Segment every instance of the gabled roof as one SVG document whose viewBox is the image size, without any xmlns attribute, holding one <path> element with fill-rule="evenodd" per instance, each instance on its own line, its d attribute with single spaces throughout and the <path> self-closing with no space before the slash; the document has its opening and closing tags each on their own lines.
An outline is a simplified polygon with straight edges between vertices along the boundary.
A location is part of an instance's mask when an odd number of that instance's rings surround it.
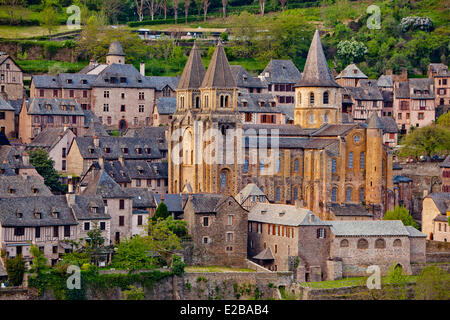
<svg viewBox="0 0 450 320">
<path fill-rule="evenodd" d="M 311 136 L 323 137 L 328 136 L 332 137 L 333 136 L 343 136 L 347 134 L 349 132 L 359 126 L 358 125 L 357 123 L 350 123 L 348 124 L 328 124 L 320 128 L 316 131 L 311 134 Z"/>
<path fill-rule="evenodd" d="M 141 75 L 139 71 L 131 64 L 117 64 L 113 63 L 113 64 L 106 66 L 97 76 L 91 87 L 130 88 L 151 88 L 152 86 L 147 79 L 147 77 Z M 121 78 L 125 78 L 125 83 L 120 80 Z"/>
<path fill-rule="evenodd" d="M 248 212 L 248 221 L 253 221 L 257 222 L 293 226 L 317 226 L 328 225 L 328 223 L 318 218 L 314 213 L 307 209 L 302 208 L 298 208 L 292 205 L 287 205 L 267 203 L 258 203 Z"/>
<path fill-rule="evenodd" d="M 446 215 L 446 211 L 450 211 L 450 193 L 438 192 L 434 192 L 427 196 L 427 198 L 431 198 L 440 212 L 441 214 Z"/>
<path fill-rule="evenodd" d="M 270 248 L 271 247 L 268 247 L 255 256 L 254 255 L 253 259 L 262 260 L 273 260 L 275 259 Z"/>
<path fill-rule="evenodd" d="M 68 127 L 67 129 L 59 127 L 48 127 L 38 134 L 28 146 L 34 148 L 38 147 L 46 149 L 50 149 L 60 141 L 64 135 L 69 134 L 70 129 Z"/>
<path fill-rule="evenodd" d="M 394 118 L 387 116 L 383 116 L 382 118 L 381 116 L 381 121 L 383 124 L 383 131 L 386 133 L 398 133 L 398 127 L 396 122 Z"/>
<path fill-rule="evenodd" d="M 327 222 L 331 225 L 331 231 L 337 236 L 353 236 L 357 237 L 362 236 L 409 236 L 409 233 L 403 224 L 401 220 L 386 220 L 366 221 L 362 220 L 358 221 L 342 221 L 332 220 Z"/>
<path fill-rule="evenodd" d="M 393 79 L 393 75 L 381 75 L 378 80 L 377 83 L 378 86 L 381 87 L 393 87 L 394 85 Z"/>
<path fill-rule="evenodd" d="M 344 203 L 342 204 L 334 203 L 332 204 L 331 205 L 331 210 L 335 216 L 348 216 L 369 217 L 373 217 L 373 214 L 372 214 L 368 211 L 366 207 L 361 204 L 356 204 Z"/>
<path fill-rule="evenodd" d="M 133 197 L 133 208 L 155 208 L 157 207 L 155 199 L 153 192 L 150 191 L 144 188 L 126 188 L 125 191 L 129 196 Z"/>
<path fill-rule="evenodd" d="M 85 114 L 85 125 L 87 121 L 89 123 L 88 128 L 88 130 L 84 133 L 83 137 L 105 136 L 109 136 L 101 122 L 97 121 L 98 119 L 95 115 L 91 110 L 84 110 Z"/>
<path fill-rule="evenodd" d="M 316 30 L 310 47 L 301 80 L 297 82 L 296 87 L 340 87 L 334 80 L 329 70 L 320 39 L 320 35 L 318 30 Z"/>
<path fill-rule="evenodd" d="M 175 91 L 177 87 L 179 81 L 179 77 L 159 76 L 146 76 L 145 79 L 146 83 L 148 87 L 153 88 L 157 91 L 161 91 L 167 86 L 173 91 Z"/>
<path fill-rule="evenodd" d="M 189 200 L 192 203 L 195 213 L 216 213 L 220 206 L 225 200 L 229 198 L 229 196 L 218 194 L 198 193 L 200 194 L 194 194 L 190 195 Z"/>
<path fill-rule="evenodd" d="M 72 204 L 72 208 L 75 215 L 77 219 L 82 220 L 90 220 L 111 219 L 111 216 L 107 213 L 102 197 L 99 195 L 73 195 L 74 199 L 74 203 Z M 96 210 L 92 210 L 95 206 Z"/>
<path fill-rule="evenodd" d="M 102 169 L 94 171 L 88 182 L 86 189 L 81 193 L 84 195 L 99 195 L 105 198 L 131 198 L 128 194 L 122 190 L 120 186 Z"/>
<path fill-rule="evenodd" d="M 48 187 L 44 183 L 43 178 L 36 176 L 5 175 L 7 176 L 0 176 L 0 198 L 19 197 L 49 196 L 52 196 L 52 194 Z M 13 194 L 10 193 L 10 189 L 15 189 Z"/>
<path fill-rule="evenodd" d="M 249 73 L 243 67 L 239 65 L 232 65 L 231 67 L 231 71 L 232 73 L 238 88 L 266 88 L 268 87 L 267 83 L 263 80 L 257 77 L 254 77 Z"/>
<path fill-rule="evenodd" d="M 283 84 L 288 83 L 295 84 L 301 79 L 302 75 L 295 65 L 291 60 L 283 60 L 271 59 L 268 64 L 260 75 L 265 81 L 271 84 Z"/>
<path fill-rule="evenodd" d="M 85 115 L 79 103 L 72 99 L 48 98 L 31 98 L 25 102 L 27 109 L 28 114 L 37 115 L 56 115 L 67 116 L 72 115 L 79 116 L 83 116 Z M 64 111 L 63 106 L 67 106 Z"/>
<path fill-rule="evenodd" d="M 341 72 L 337 77 L 336 75 L 336 79 L 345 78 L 351 78 L 364 79 L 368 79 L 368 77 L 353 63 L 349 65 L 343 70 Z"/>
<path fill-rule="evenodd" d="M 176 97 L 162 97 L 158 99 L 157 106 L 157 110 L 158 114 L 163 115 L 171 115 L 176 111 L 177 101 Z"/>
<path fill-rule="evenodd" d="M 407 81 L 399 81 L 398 83 L 397 81 L 394 90 L 394 94 L 395 98 L 399 98 L 408 99 L 410 98 L 410 91 L 409 82 Z"/>
<path fill-rule="evenodd" d="M 426 235 L 420 231 L 415 228 L 411 226 L 405 226 L 405 227 L 409 233 L 409 237 L 416 238 L 426 238 Z"/>
<path fill-rule="evenodd" d="M 177 86 L 177 89 L 198 89 L 201 85 L 206 72 L 201 58 L 199 50 L 195 42 L 191 51 L 189 57 Z"/>
<path fill-rule="evenodd" d="M 15 111 L 15 108 L 7 101 L 2 97 L 0 95 L 0 111 Z"/>
<path fill-rule="evenodd" d="M 440 165 L 441 168 L 450 168 L 450 155 L 448 155 L 445 159 Z"/>
<path fill-rule="evenodd" d="M 178 213 L 182 213 L 184 212 L 183 205 L 183 197 L 188 195 L 178 194 L 163 194 L 165 195 L 158 194 L 154 194 L 156 205 L 158 207 L 162 200 L 166 205 L 169 212 Z"/>
<path fill-rule="evenodd" d="M 232 74 L 230 66 L 227 58 L 222 44 L 220 39 L 213 54 L 209 65 L 201 84 L 201 88 L 235 88 L 236 84 Z"/>
<path fill-rule="evenodd" d="M 413 99 L 433 99 L 435 98 L 434 91 L 433 89 L 434 85 L 433 79 L 423 78 L 419 78 L 417 79 L 408 79 L 409 83 L 410 93 L 410 98 Z"/>
<path fill-rule="evenodd" d="M 238 102 L 238 111 L 241 112 L 277 113 L 281 113 L 281 110 L 276 107 L 272 107 L 272 103 L 276 104 L 276 100 L 272 94 L 266 93 L 254 93 L 240 92 L 240 94 L 237 98 Z M 260 105 L 263 104 L 263 106 Z"/>
<path fill-rule="evenodd" d="M 263 196 L 267 198 L 264 192 L 262 192 L 260 188 L 255 184 L 253 183 L 249 183 L 236 195 L 236 199 L 242 204 L 248 197 L 253 196 Z"/>
</svg>

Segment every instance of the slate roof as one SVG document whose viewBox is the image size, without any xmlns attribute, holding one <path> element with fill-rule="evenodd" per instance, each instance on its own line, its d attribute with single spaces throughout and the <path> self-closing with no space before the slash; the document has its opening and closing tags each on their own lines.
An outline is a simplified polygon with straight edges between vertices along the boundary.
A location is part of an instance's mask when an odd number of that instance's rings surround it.
<svg viewBox="0 0 450 320">
<path fill-rule="evenodd" d="M 446 211 L 450 211 L 450 193 L 438 192 L 434 192 L 427 196 L 427 198 L 431 198 L 440 212 L 442 213 L 440 214 L 446 215 Z"/>
<path fill-rule="evenodd" d="M 257 77 L 254 77 L 249 73 L 243 67 L 239 65 L 232 65 L 231 67 L 231 71 L 236 83 L 238 88 L 266 88 L 268 87 L 267 83 L 263 80 Z"/>
<path fill-rule="evenodd" d="M 168 132 L 168 126 L 155 127 L 147 126 L 141 128 L 133 129 L 129 129 L 123 137 L 136 137 L 148 139 L 152 141 L 157 143 L 161 151 L 168 151 L 168 145 L 166 137 L 166 133 Z"/>
<path fill-rule="evenodd" d="M 72 208 L 77 219 L 80 220 L 90 220 L 111 219 L 111 216 L 107 213 L 102 197 L 99 195 L 74 195 L 74 204 L 72 204 Z M 90 208 L 95 207 L 97 208 L 97 212 L 93 212 Z"/>
<path fill-rule="evenodd" d="M 138 70 L 134 66 L 130 64 L 111 64 L 99 73 L 92 85 L 92 87 L 127 88 L 148 88 L 152 87 L 150 83 L 145 76 L 142 76 Z M 120 78 L 125 78 L 125 82 L 121 82 Z"/>
<path fill-rule="evenodd" d="M 378 86 L 381 87 L 393 87 L 394 85 L 393 76 L 391 75 L 381 75 L 378 80 L 377 83 Z"/>
<path fill-rule="evenodd" d="M 291 60 L 281 60 L 271 59 L 268 64 L 260 75 L 267 83 L 274 84 L 283 84 L 287 83 L 294 84 L 298 82 L 301 78 L 303 76 Z M 268 76 L 265 75 L 268 73 Z"/>
<path fill-rule="evenodd" d="M 131 179 L 128 173 L 127 169 L 120 161 L 116 160 L 114 161 L 106 161 L 104 162 L 104 166 L 103 168 L 110 177 L 114 179 L 115 182 L 120 183 L 131 183 Z"/>
<path fill-rule="evenodd" d="M 262 192 L 260 188 L 255 184 L 253 183 L 249 183 L 236 195 L 236 199 L 240 202 L 240 204 L 244 203 L 247 198 L 251 196 L 264 196 L 267 198 L 264 192 Z"/>
<path fill-rule="evenodd" d="M 95 118 L 89 122 L 89 124 L 88 128 L 86 131 L 83 136 L 86 137 L 90 137 L 99 136 L 97 137 L 104 136 L 109 136 L 109 135 L 102 124 L 102 123 L 99 122 L 95 120 Z M 85 110 L 85 119 L 89 117 L 90 116 L 86 116 L 92 112 L 89 110 Z"/>
<path fill-rule="evenodd" d="M 434 87 L 434 83 L 433 79 L 423 78 L 425 79 L 408 79 L 409 83 L 410 91 L 410 98 L 413 99 L 434 99 L 435 97 L 433 87 Z M 428 91 L 428 93 L 424 92 Z"/>
<path fill-rule="evenodd" d="M 286 137 L 291 136 L 296 137 L 303 136 L 308 137 L 314 132 L 318 129 L 312 129 L 302 128 L 298 126 L 286 124 L 254 124 L 244 123 L 243 126 L 244 134 L 246 130 L 254 129 L 258 134 L 259 130 L 267 130 L 267 133 L 269 133 L 273 130 L 279 130 L 279 135 Z M 245 134 L 249 136 L 249 133 Z"/>
<path fill-rule="evenodd" d="M 264 260 L 273 260 L 275 259 L 270 248 L 271 247 L 268 247 L 255 256 L 254 255 L 253 259 Z"/>
<path fill-rule="evenodd" d="M 127 188 L 124 190 L 129 196 L 133 197 L 133 208 L 155 208 L 157 207 L 154 195 L 152 192 L 144 188 Z"/>
<path fill-rule="evenodd" d="M 426 235 L 420 231 L 415 228 L 411 226 L 405 226 L 405 227 L 409 233 L 409 237 L 414 238 L 426 238 Z"/>
<path fill-rule="evenodd" d="M 37 148 L 37 147 L 46 149 L 50 149 L 59 142 L 64 135 L 68 133 L 69 128 L 65 130 L 64 128 L 58 127 L 47 127 L 36 136 L 31 143 L 28 144 L 28 147 Z"/>
<path fill-rule="evenodd" d="M 179 77 L 159 76 L 146 76 L 145 78 L 146 84 L 148 87 L 153 88 L 157 91 L 162 91 L 166 86 L 170 87 L 171 90 L 175 91 L 177 87 L 179 81 Z"/>
<path fill-rule="evenodd" d="M 316 131 L 311 134 L 311 136 L 323 137 L 328 136 L 330 137 L 335 136 L 343 136 L 358 126 L 359 125 L 355 123 L 352 123 L 348 124 L 328 124 L 320 128 Z"/>
<path fill-rule="evenodd" d="M 132 161 L 124 161 L 128 176 L 132 179 L 168 179 L 168 163 L 166 162 L 154 163 L 150 163 L 144 160 L 134 160 Z"/>
<path fill-rule="evenodd" d="M 280 137 L 279 140 L 279 147 L 282 149 L 300 149 L 298 148 L 305 149 L 323 149 L 333 144 L 338 143 L 337 139 L 332 139 L 310 138 L 288 138 Z M 267 144 L 270 146 L 270 143 Z"/>
<path fill-rule="evenodd" d="M 52 194 L 48 187 L 44 183 L 44 182 L 40 177 L 36 176 L 5 175 L 7 176 L 0 176 L 0 197 L 21 197 L 44 196 L 52 196 Z M 15 190 L 14 194 L 9 193 L 10 188 Z"/>
<path fill-rule="evenodd" d="M 414 181 L 410 178 L 405 176 L 400 175 L 396 175 L 395 177 L 394 175 L 393 182 L 395 184 L 405 182 L 410 182 Z"/>
<path fill-rule="evenodd" d="M 448 155 L 445 159 L 440 165 L 441 168 L 450 168 L 450 155 Z"/>
<path fill-rule="evenodd" d="M 15 108 L 7 101 L 2 97 L 0 95 L 0 111 L 15 111 Z"/>
<path fill-rule="evenodd" d="M 253 221 L 263 223 L 278 224 L 292 226 L 319 226 L 328 225 L 328 223 L 319 219 L 314 213 L 309 210 L 302 208 L 297 208 L 292 205 L 288 205 L 265 203 L 258 203 L 248 212 L 248 221 Z"/>
<path fill-rule="evenodd" d="M 15 115 L 19 115 L 22 107 L 23 105 L 23 100 L 25 99 L 19 99 L 15 100 L 8 100 L 9 104 L 15 109 Z"/>
<path fill-rule="evenodd" d="M 201 58 L 199 50 L 197 46 L 194 41 L 193 49 L 191 49 L 189 57 L 182 74 L 180 80 L 179 80 L 177 89 L 198 89 L 201 85 L 206 72 Z"/>
<path fill-rule="evenodd" d="M 120 187 L 104 170 L 101 169 L 97 171 L 94 171 L 88 182 L 86 189 L 81 193 L 84 195 L 99 195 L 105 198 L 130 198 L 130 196 L 125 192 Z"/>
<path fill-rule="evenodd" d="M 308 54 L 301 80 L 297 82 L 296 87 L 340 87 L 334 80 L 329 70 L 320 39 L 320 35 L 318 30 L 316 30 L 311 43 Z"/>
<path fill-rule="evenodd" d="M 388 116 L 384 116 L 380 118 L 380 119 L 383 125 L 384 132 L 387 133 L 398 133 L 398 127 L 396 122 L 394 118 Z"/>
<path fill-rule="evenodd" d="M 232 74 L 230 66 L 227 58 L 222 44 L 220 39 L 213 54 L 209 65 L 201 84 L 201 88 L 235 88 L 236 84 Z"/>
<path fill-rule="evenodd" d="M 66 99 L 52 98 L 48 99 L 42 98 L 30 98 L 25 104 L 27 109 L 27 113 L 33 115 L 49 115 L 72 116 L 72 115 L 79 116 L 84 116 L 84 113 L 79 103 L 72 99 Z M 51 109 L 47 109 L 47 105 L 51 105 Z M 63 106 L 66 106 L 66 110 L 63 110 Z"/>
<path fill-rule="evenodd" d="M 91 75 L 80 73 L 61 73 L 57 75 L 35 75 L 31 78 L 35 88 L 40 89 L 40 88 L 47 89 L 55 89 L 59 88 L 70 89 L 80 89 L 89 90 L 97 77 L 96 75 Z"/>
<path fill-rule="evenodd" d="M 238 101 L 238 111 L 241 112 L 269 113 L 281 113 L 280 109 L 276 107 L 271 107 L 274 102 L 276 106 L 276 101 L 273 95 L 268 93 L 251 93 L 241 92 L 237 99 Z M 260 106 L 262 102 L 265 106 Z M 244 102 L 248 103 L 244 106 Z"/>
<path fill-rule="evenodd" d="M 362 221 L 339 221 L 333 220 L 328 222 L 331 226 L 331 230 L 335 236 L 341 237 L 344 236 L 364 237 L 379 236 L 409 236 L 410 234 L 403 224 L 401 220 L 390 220 Z"/>
<path fill-rule="evenodd" d="M 381 92 L 383 99 L 383 100 L 386 104 L 386 102 L 391 102 L 392 104 L 393 100 L 393 96 L 395 94 L 391 91 L 383 91 Z M 379 84 L 378 86 L 380 87 Z"/>
<path fill-rule="evenodd" d="M 114 55 L 125 56 L 124 52 L 123 51 L 122 46 L 118 40 L 115 40 L 110 44 L 108 54 L 106 55 Z"/>
<path fill-rule="evenodd" d="M 373 112 L 369 119 L 368 118 L 367 127 L 369 129 L 384 129 L 384 127 L 383 123 L 379 117 L 378 116 L 377 112 Z"/>
<path fill-rule="evenodd" d="M 5 164 L 11 167 L 12 168 L 34 168 L 31 164 L 26 166 L 23 162 L 23 149 L 9 145 L 0 145 L 0 164 Z"/>
<path fill-rule="evenodd" d="M 294 105 L 280 105 L 278 106 L 277 106 L 280 110 L 283 115 L 285 115 L 287 121 L 288 120 L 294 120 Z"/>
<path fill-rule="evenodd" d="M 178 213 L 183 213 L 184 211 L 183 206 L 184 208 L 183 197 L 187 195 L 179 194 L 163 194 L 165 195 L 158 194 L 154 194 L 154 196 L 156 203 L 157 207 L 160 203 L 162 201 L 165 203 L 167 207 L 169 212 Z M 163 200 L 162 200 L 161 199 L 163 195 Z"/>
<path fill-rule="evenodd" d="M 383 100 L 383 97 L 377 84 L 375 80 L 373 80 L 361 79 L 358 83 L 358 87 L 349 87 L 350 92 L 353 99 L 358 100 L 379 101 Z"/>
<path fill-rule="evenodd" d="M 198 194 L 194 194 L 190 195 L 189 201 L 192 203 L 195 213 L 216 213 L 220 206 L 225 200 L 229 198 L 228 196 L 217 194 L 200 193 Z"/>
<path fill-rule="evenodd" d="M 340 72 L 338 76 L 336 76 L 336 79 L 345 78 L 351 78 L 364 79 L 368 79 L 368 78 L 356 65 L 352 63 L 353 64 L 349 64 L 345 69 Z"/>
<path fill-rule="evenodd" d="M 162 97 L 158 99 L 157 106 L 157 110 L 158 114 L 163 115 L 172 115 L 176 110 L 177 105 L 177 101 L 176 97 Z"/>
<path fill-rule="evenodd" d="M 434 76 L 437 77 L 446 77 L 450 76 L 450 73 L 448 69 L 448 66 L 442 63 L 430 63 L 430 65 L 429 66 L 433 73 L 435 73 Z"/>
<path fill-rule="evenodd" d="M 3 227 L 29 227 L 44 226 L 67 225 L 77 225 L 71 210 L 67 203 L 65 195 L 57 196 L 53 195 L 51 196 L 21 197 L 2 198 L 0 201 L 0 222 Z M 57 219 L 51 212 L 59 212 L 59 216 Z M 41 213 L 41 219 L 38 219 L 35 215 L 35 213 Z M 23 216 L 19 217 L 19 212 Z"/>
<path fill-rule="evenodd" d="M 101 157 L 105 159 L 118 159 L 120 155 L 125 159 L 158 159 L 162 158 L 158 144 L 150 139 L 144 138 L 104 136 L 99 136 L 99 146 L 97 149 L 94 145 L 94 137 L 78 137 L 74 140 L 78 146 L 81 154 L 84 159 L 95 159 Z M 142 148 L 142 154 L 138 154 L 137 149 Z M 146 154 L 146 148 L 150 148 L 150 154 Z M 110 152 L 106 154 L 106 148 L 110 148 Z M 124 153 L 124 148 L 128 148 L 128 153 Z"/>
<path fill-rule="evenodd" d="M 409 82 L 405 81 L 401 81 L 397 82 L 395 87 L 394 90 L 394 94 L 395 98 L 399 98 L 408 99 L 410 98 L 410 93 Z"/>
<path fill-rule="evenodd" d="M 346 203 L 340 204 L 335 203 L 331 204 L 331 209 L 335 216 L 358 216 L 369 217 L 373 217 L 373 214 L 370 213 L 364 205 L 360 204 L 354 204 Z"/>
</svg>

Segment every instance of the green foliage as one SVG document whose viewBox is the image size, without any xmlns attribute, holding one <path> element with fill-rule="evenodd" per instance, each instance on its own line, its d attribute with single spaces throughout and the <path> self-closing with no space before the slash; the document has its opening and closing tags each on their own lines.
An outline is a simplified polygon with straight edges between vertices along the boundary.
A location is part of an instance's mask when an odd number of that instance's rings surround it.
<svg viewBox="0 0 450 320">
<path fill-rule="evenodd" d="M 396 206 L 395 205 L 394 210 L 388 210 L 385 214 L 383 218 L 383 220 L 401 220 L 404 225 L 407 226 L 411 226 L 417 229 L 418 229 L 418 225 L 414 220 L 410 214 L 408 209 L 407 209 L 403 206 Z"/>
<path fill-rule="evenodd" d="M 151 255 L 152 251 L 151 252 L 152 247 L 145 237 L 136 236 L 121 242 L 117 247 L 117 251 L 112 260 L 112 266 L 119 269 L 126 269 L 131 271 L 138 270 L 154 268 L 156 261 L 156 259 Z"/>
<path fill-rule="evenodd" d="M 30 163 L 34 166 L 37 171 L 44 179 L 45 185 L 49 187 L 52 192 L 60 193 L 65 191 L 59 181 L 59 176 L 58 172 L 54 169 L 54 161 L 49 157 L 48 152 L 40 148 L 38 148 L 29 152 Z"/>
<path fill-rule="evenodd" d="M 178 237 L 181 238 L 185 237 L 187 234 L 187 225 L 186 221 L 182 220 L 175 220 L 170 216 L 168 217 L 161 222 L 165 224 L 166 224 L 167 228 Z"/>
<path fill-rule="evenodd" d="M 400 150 L 399 155 L 403 157 L 411 156 L 416 158 L 422 155 L 426 155 L 430 159 L 435 153 L 448 153 L 450 150 L 450 129 L 439 125 L 432 124 L 421 128 L 417 128 L 413 131 L 407 134 L 401 141 L 402 148 Z"/>
<path fill-rule="evenodd" d="M 48 269 L 48 261 L 47 259 L 37 246 L 33 245 L 31 245 L 30 251 L 33 258 L 30 269 L 30 272 L 35 273 L 39 273 L 47 269 Z"/>
<path fill-rule="evenodd" d="M 63 260 L 57 264 L 59 267 L 61 272 L 65 272 L 65 271 L 69 265 L 76 265 L 80 267 L 85 264 L 90 262 L 91 258 L 87 252 L 79 252 L 75 251 L 70 253 L 65 253 L 62 258 Z"/>
<path fill-rule="evenodd" d="M 180 259 L 182 258 L 176 255 L 173 255 L 172 258 L 172 267 L 171 269 L 174 275 L 180 276 L 184 273 L 185 263 Z"/>
<path fill-rule="evenodd" d="M 365 55 L 368 51 L 367 47 L 361 42 L 357 41 L 352 38 L 351 40 L 344 40 L 338 43 L 337 48 L 337 56 L 341 61 L 344 68 L 351 63 L 356 63 L 360 62 L 364 60 Z"/>
<path fill-rule="evenodd" d="M 18 286 L 22 285 L 24 275 L 25 271 L 25 263 L 22 257 L 22 255 L 18 255 L 15 257 L 6 259 L 5 263 L 5 267 L 8 275 L 8 285 L 11 286 Z"/>
<path fill-rule="evenodd" d="M 138 288 L 132 285 L 130 285 L 128 290 L 123 291 L 123 295 L 125 296 L 124 300 L 143 300 L 145 295 L 144 292 L 145 291 L 141 288 Z"/>
<path fill-rule="evenodd" d="M 153 221 L 157 221 L 157 219 L 166 219 L 170 215 L 167 208 L 166 204 L 162 201 L 158 206 L 153 217 L 152 218 Z"/>
<path fill-rule="evenodd" d="M 405 273 L 403 269 L 394 264 L 390 267 L 387 277 L 384 279 L 389 285 L 383 287 L 384 300 L 385 299 L 404 300 L 407 299 L 407 291 L 408 277 Z"/>
<path fill-rule="evenodd" d="M 423 268 L 421 273 L 418 278 L 416 284 L 416 299 L 425 300 L 450 300 L 450 274 L 440 268 L 436 266 L 428 266 Z"/>
<path fill-rule="evenodd" d="M 450 129 L 450 112 L 446 112 L 446 113 L 441 115 L 436 121 L 436 124 L 446 128 Z"/>
<path fill-rule="evenodd" d="M 48 6 L 42 11 L 41 20 L 41 26 L 43 26 L 48 31 L 48 35 L 51 36 L 53 32 L 56 28 L 59 23 L 58 22 L 59 15 L 58 13 L 53 6 Z"/>
</svg>

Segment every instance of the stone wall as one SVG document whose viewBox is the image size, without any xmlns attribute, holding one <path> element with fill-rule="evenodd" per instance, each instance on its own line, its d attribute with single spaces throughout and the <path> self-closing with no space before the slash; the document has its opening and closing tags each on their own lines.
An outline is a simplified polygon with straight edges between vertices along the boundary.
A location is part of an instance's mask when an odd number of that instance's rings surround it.
<svg viewBox="0 0 450 320">
<path fill-rule="evenodd" d="M 446 252 L 450 252 L 450 242 L 442 242 L 438 241 L 426 240 L 426 251 L 427 253 Z"/>
</svg>

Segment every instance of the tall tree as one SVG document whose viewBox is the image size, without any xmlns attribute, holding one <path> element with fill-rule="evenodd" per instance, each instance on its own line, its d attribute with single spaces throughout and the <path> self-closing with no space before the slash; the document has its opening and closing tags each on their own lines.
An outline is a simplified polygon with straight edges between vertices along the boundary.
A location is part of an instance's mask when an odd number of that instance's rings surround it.
<svg viewBox="0 0 450 320">
<path fill-rule="evenodd" d="M 282 10 L 283 11 L 284 11 L 287 3 L 287 0 L 279 0 Z"/>
<path fill-rule="evenodd" d="M 172 6 L 174 10 L 174 17 L 175 23 L 177 23 L 178 13 L 177 9 L 178 11 L 179 0 L 172 0 Z"/>
<path fill-rule="evenodd" d="M 143 21 L 144 12 L 143 9 L 144 0 L 134 0 L 134 2 L 139 21 Z"/>
<path fill-rule="evenodd" d="M 168 19 L 167 18 L 167 14 L 168 0 L 162 0 L 162 7 L 164 11 L 164 20 Z"/>
<path fill-rule="evenodd" d="M 161 5 L 161 1 L 159 0 L 145 0 L 146 7 L 148 8 L 150 13 L 151 19 L 152 20 L 154 20 L 154 16 L 155 14 L 159 9 Z"/>
<path fill-rule="evenodd" d="M 259 0 L 259 1 L 261 16 L 264 16 L 265 6 L 266 0 Z"/>
<path fill-rule="evenodd" d="M 383 218 L 383 220 L 401 220 L 404 225 L 407 226 L 411 226 L 418 229 L 418 225 L 414 220 L 410 214 L 408 209 L 407 209 L 403 206 L 396 206 L 395 205 L 394 210 L 388 210 L 385 214 Z"/>
<path fill-rule="evenodd" d="M 56 192 L 59 193 L 64 191 L 64 189 L 59 181 L 59 176 L 58 172 L 54 169 L 54 162 L 49 156 L 48 152 L 40 148 L 35 149 L 29 152 L 30 162 L 35 168 L 40 175 L 44 178 L 44 183 L 50 188 L 52 192 Z"/>
<path fill-rule="evenodd" d="M 188 21 L 188 17 L 190 2 L 190 0 L 185 0 L 184 4 L 185 14 L 185 22 L 187 25 Z"/>
<path fill-rule="evenodd" d="M 167 207 L 164 202 L 161 202 L 158 206 L 153 217 L 152 218 L 153 221 L 155 221 L 159 218 L 162 219 L 166 219 L 170 215 L 168 211 Z"/>
<path fill-rule="evenodd" d="M 24 4 L 24 0 L 0 0 L 0 5 L 4 6 L 4 9 L 8 15 L 10 20 L 10 25 L 15 24 L 18 17 L 18 14 L 20 10 L 17 10 Z"/>
<path fill-rule="evenodd" d="M 49 6 L 45 7 L 41 14 L 41 23 L 40 21 L 41 26 L 45 28 L 48 32 L 49 37 L 51 40 L 51 36 L 53 32 L 54 31 L 55 31 L 58 25 L 58 21 L 59 15 L 55 8 L 53 6 L 49 5 Z"/>
<path fill-rule="evenodd" d="M 222 0 L 222 4 L 223 18 L 226 18 L 226 11 L 228 0 Z"/>
<path fill-rule="evenodd" d="M 202 0 L 203 7 L 204 19 L 205 23 L 207 18 L 207 13 L 209 5 L 210 5 L 210 1 L 208 0 Z"/>
<path fill-rule="evenodd" d="M 30 251 L 33 258 L 30 268 L 30 272 L 40 273 L 42 271 L 48 268 L 48 261 L 47 259 L 37 246 L 33 245 L 31 245 Z"/>
<path fill-rule="evenodd" d="M 442 126 L 433 124 L 413 130 L 404 137 L 401 142 L 402 147 L 400 150 L 399 155 L 405 157 L 411 156 L 416 158 L 422 155 L 426 155 L 429 161 L 432 157 L 434 153 L 448 153 L 450 150 L 450 130 Z"/>
<path fill-rule="evenodd" d="M 5 262 L 5 266 L 8 276 L 9 285 L 12 286 L 18 286 L 22 285 L 25 271 L 25 262 L 22 257 L 20 254 L 13 258 L 7 258 Z"/>
</svg>

